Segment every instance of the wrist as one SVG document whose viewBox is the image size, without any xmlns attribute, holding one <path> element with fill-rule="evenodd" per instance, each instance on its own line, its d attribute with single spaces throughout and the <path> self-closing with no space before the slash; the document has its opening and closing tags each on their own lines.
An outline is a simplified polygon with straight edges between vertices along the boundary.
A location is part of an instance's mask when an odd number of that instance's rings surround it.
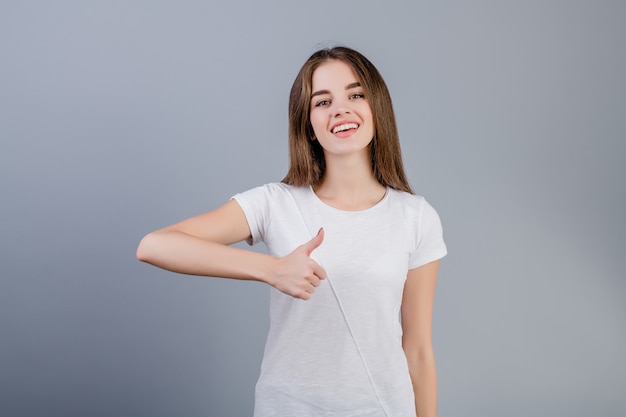
<svg viewBox="0 0 626 417">
<path fill-rule="evenodd" d="M 271 286 L 275 286 L 275 272 L 276 268 L 275 264 L 276 264 L 279 258 L 269 255 L 265 255 L 261 266 L 258 268 L 259 274 L 257 278 L 260 282 L 262 282 Z"/>
</svg>

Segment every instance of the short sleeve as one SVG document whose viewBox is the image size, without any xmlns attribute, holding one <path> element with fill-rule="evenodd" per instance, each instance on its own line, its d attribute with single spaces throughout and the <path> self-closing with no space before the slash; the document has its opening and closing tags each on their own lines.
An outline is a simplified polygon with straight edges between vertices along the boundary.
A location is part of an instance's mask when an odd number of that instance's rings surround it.
<svg viewBox="0 0 626 417">
<path fill-rule="evenodd" d="M 239 204 L 243 211 L 249 226 L 251 233 L 251 238 L 247 240 L 248 244 L 253 245 L 263 241 L 268 225 L 270 218 L 271 184 L 268 184 L 237 194 L 232 197 Z"/>
<path fill-rule="evenodd" d="M 409 269 L 413 269 L 442 258 L 447 254 L 447 248 L 443 238 L 443 228 L 439 216 L 435 210 L 426 200 L 422 200 L 422 206 L 418 216 L 417 231 L 415 249 L 410 256 L 409 263 Z"/>
</svg>

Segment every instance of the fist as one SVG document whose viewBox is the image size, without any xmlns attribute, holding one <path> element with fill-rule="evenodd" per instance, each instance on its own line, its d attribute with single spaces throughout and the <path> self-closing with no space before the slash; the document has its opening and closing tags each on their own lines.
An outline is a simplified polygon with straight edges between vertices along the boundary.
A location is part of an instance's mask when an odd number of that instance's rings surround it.
<svg viewBox="0 0 626 417">
<path fill-rule="evenodd" d="M 311 253 L 322 244 L 324 237 L 324 232 L 321 228 L 317 235 L 307 242 L 298 247 L 288 255 L 284 257 L 276 259 L 272 281 L 270 284 L 282 292 L 295 298 L 306 300 L 310 299 L 315 290 L 326 277 L 326 272 L 321 266 L 310 257 Z"/>
</svg>

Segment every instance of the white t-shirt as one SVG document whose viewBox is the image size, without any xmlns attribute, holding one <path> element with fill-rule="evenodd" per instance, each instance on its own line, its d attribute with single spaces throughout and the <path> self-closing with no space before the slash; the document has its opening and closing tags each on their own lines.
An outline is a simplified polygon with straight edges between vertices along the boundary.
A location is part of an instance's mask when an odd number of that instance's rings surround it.
<svg viewBox="0 0 626 417">
<path fill-rule="evenodd" d="M 335 417 L 415 417 L 414 398 L 406 358 L 402 349 L 400 311 L 403 289 L 408 270 L 441 258 L 447 254 L 439 216 L 423 197 L 388 188 L 385 197 L 373 207 L 362 211 L 342 211 L 327 205 L 316 196 L 311 187 L 295 187 L 280 183 L 271 183 L 234 196 L 245 213 L 251 232 L 251 243 L 264 242 L 272 256 L 285 256 L 317 234 L 320 227 L 324 227 L 324 241 L 311 255 L 326 271 L 328 276 L 315 291 L 310 300 L 295 299 L 271 287 L 270 325 L 261 372 L 256 388 L 255 417 L 318 417 L 322 416 Z"/>
</svg>

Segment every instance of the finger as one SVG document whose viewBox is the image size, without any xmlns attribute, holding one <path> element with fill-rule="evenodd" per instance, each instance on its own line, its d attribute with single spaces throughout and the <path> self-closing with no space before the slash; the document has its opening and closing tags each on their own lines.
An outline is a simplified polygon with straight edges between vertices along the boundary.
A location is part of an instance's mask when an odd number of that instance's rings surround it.
<svg viewBox="0 0 626 417">
<path fill-rule="evenodd" d="M 301 248 L 303 248 L 307 256 L 310 256 L 313 251 L 318 247 L 320 246 L 323 241 L 324 237 L 324 232 L 323 228 L 320 228 L 316 236 L 314 237 L 308 242 L 302 245 Z"/>
<path fill-rule="evenodd" d="M 313 275 L 312 276 L 308 278 L 308 283 L 314 287 L 315 288 L 319 287 L 322 282 L 320 280 L 317 276 Z"/>
<path fill-rule="evenodd" d="M 310 293 L 306 291 L 300 291 L 292 296 L 295 298 L 305 300 L 309 300 L 311 297 L 311 293 Z"/>
<path fill-rule="evenodd" d="M 300 287 L 300 291 L 298 291 L 294 297 L 304 299 L 309 299 L 315 291 L 316 287 L 313 282 L 312 282 L 308 280 L 304 282 L 303 282 Z"/>
<path fill-rule="evenodd" d="M 319 278 L 320 279 L 325 279 L 327 276 L 325 269 L 319 265 L 320 264 L 315 263 L 313 270 L 315 276 Z"/>
</svg>

